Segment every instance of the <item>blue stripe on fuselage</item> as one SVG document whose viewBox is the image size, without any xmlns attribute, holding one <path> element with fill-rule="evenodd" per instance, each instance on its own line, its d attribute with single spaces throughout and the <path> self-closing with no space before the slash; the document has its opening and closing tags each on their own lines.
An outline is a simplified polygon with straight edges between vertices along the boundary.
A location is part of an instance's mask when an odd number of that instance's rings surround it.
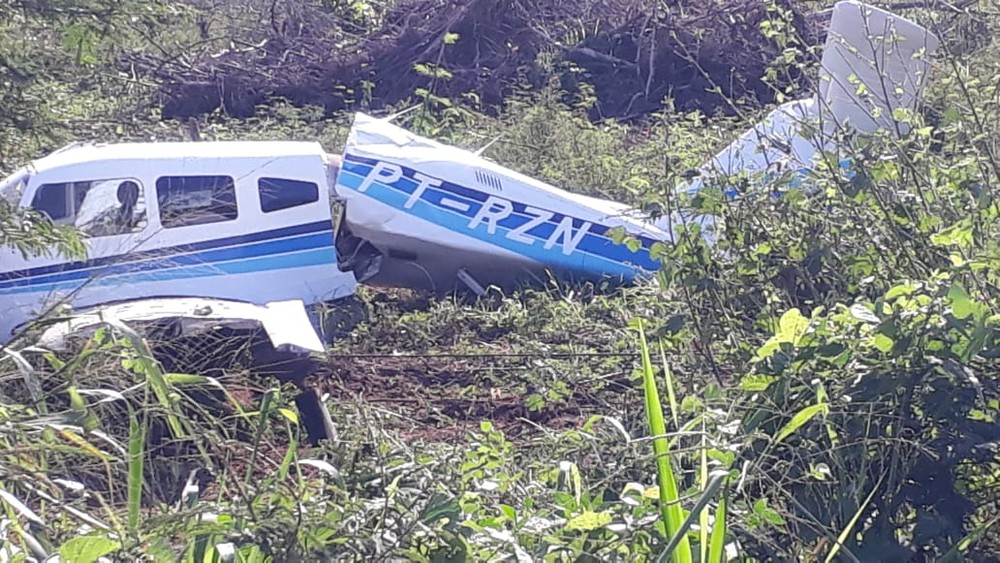
<svg viewBox="0 0 1000 563">
<path fill-rule="evenodd" d="M 311 250 L 319 251 L 311 255 L 316 264 L 325 263 L 333 264 L 336 260 L 332 227 L 328 220 L 278 229 L 138 252 L 0 273 L 0 293 L 35 291 L 42 286 L 63 287 L 67 284 L 74 285 L 96 276 L 117 278 L 127 274 L 132 278 L 142 273 L 155 277 L 168 270 L 180 272 L 195 272 L 199 268 L 215 268 L 224 263 L 260 264 L 262 269 L 270 269 L 268 258 Z M 142 281 L 150 278 L 134 278 Z"/>
<path fill-rule="evenodd" d="M 336 257 L 333 247 L 327 247 L 252 258 L 146 271 L 121 273 L 114 275 L 106 275 L 102 272 L 93 279 L 70 280 L 28 285 L 6 289 L 0 289 L 0 295 L 7 295 L 40 292 L 44 293 L 63 290 L 71 291 L 85 284 L 89 287 L 100 287 L 112 285 L 120 286 L 130 284 L 168 281 L 199 278 L 215 276 L 290 269 L 321 265 L 335 265 Z"/>
<path fill-rule="evenodd" d="M 608 233 L 611 227 L 595 223 L 590 225 L 586 233 L 570 255 L 562 253 L 562 244 L 558 243 L 550 249 L 544 249 L 542 245 L 528 244 L 507 238 L 507 233 L 538 217 L 527 210 L 528 205 L 499 196 L 512 204 L 513 212 L 497 222 L 498 232 L 489 235 L 484 222 L 473 229 L 468 226 L 491 195 L 435 178 L 441 185 L 427 188 L 421 195 L 419 204 L 409 209 L 403 209 L 403 203 L 416 189 L 419 182 L 413 178 L 415 171 L 394 163 L 388 163 L 402 170 L 403 178 L 388 185 L 380 181 L 373 183 L 380 188 L 375 194 L 370 187 L 366 193 L 378 200 L 425 220 L 445 227 L 452 231 L 494 244 L 544 263 L 556 264 L 575 270 L 590 272 L 604 268 L 608 274 L 631 278 L 641 270 L 657 270 L 661 265 L 650 258 L 649 252 L 653 244 L 662 241 L 644 236 L 637 237 L 643 245 L 636 252 L 610 239 Z M 345 187 L 356 190 L 378 161 L 346 154 L 339 180 Z M 522 233 L 537 242 L 549 241 L 566 215 L 545 210 L 552 213 L 552 217 Z M 442 204 L 443 197 L 469 206 L 465 212 Z M 583 228 L 586 221 L 572 217 L 573 235 Z"/>
<path fill-rule="evenodd" d="M 506 197 L 476 190 L 436 177 L 433 178 L 441 184 L 432 188 L 439 195 L 459 196 L 467 200 L 471 200 L 480 204 L 485 203 L 490 196 L 499 197 L 511 202 L 514 213 L 499 224 L 513 228 L 520 224 L 510 223 L 524 217 L 527 212 L 526 207 L 535 207 Z M 375 159 L 345 153 L 345 160 L 343 168 L 365 177 L 380 161 Z M 418 171 L 394 162 L 384 161 L 397 167 L 403 172 L 403 178 L 408 182 L 397 181 L 392 187 L 403 190 L 410 195 L 419 183 L 415 176 Z M 612 227 L 594 223 L 588 232 L 598 235 L 607 237 L 608 232 Z M 545 210 L 553 213 L 552 217 L 546 221 L 554 226 L 560 223 L 567 216 L 550 210 Z M 647 250 L 654 244 L 661 241 L 650 237 L 640 236 L 638 238 Z M 573 217 L 573 223 L 574 229 L 581 227 L 585 220 Z M 427 195 L 431 190 L 429 189 L 423 193 Z M 424 176 L 428 175 L 420 172 Z"/>
</svg>

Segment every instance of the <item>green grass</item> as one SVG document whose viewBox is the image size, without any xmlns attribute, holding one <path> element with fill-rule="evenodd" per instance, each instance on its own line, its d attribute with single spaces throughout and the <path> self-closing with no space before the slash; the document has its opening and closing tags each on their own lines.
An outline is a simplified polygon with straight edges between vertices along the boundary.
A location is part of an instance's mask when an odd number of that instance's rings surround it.
<svg viewBox="0 0 1000 563">
<path fill-rule="evenodd" d="M 640 324 L 638 328 L 642 360 L 642 375 L 646 412 L 650 434 L 653 438 L 653 449 L 655 457 L 661 516 L 667 536 L 673 538 L 668 546 L 668 551 L 672 550 L 671 560 L 677 563 L 691 563 L 692 553 L 685 526 L 686 516 L 681 505 L 677 482 L 670 458 L 669 442 L 657 388 L 657 380 L 651 360 L 645 335 Z"/>
</svg>

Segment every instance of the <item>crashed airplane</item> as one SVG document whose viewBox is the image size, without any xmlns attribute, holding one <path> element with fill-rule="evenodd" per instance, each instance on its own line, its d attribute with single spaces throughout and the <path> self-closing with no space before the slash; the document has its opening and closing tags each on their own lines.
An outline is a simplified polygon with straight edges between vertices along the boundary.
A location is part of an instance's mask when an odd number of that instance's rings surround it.
<svg viewBox="0 0 1000 563">
<path fill-rule="evenodd" d="M 506 168 L 475 153 L 423 138 L 385 120 L 357 113 L 342 154 L 329 154 L 319 143 L 283 141 L 179 142 L 72 145 L 35 161 L 0 183 L 0 193 L 10 204 L 35 208 L 58 224 L 73 225 L 87 235 L 87 258 L 73 262 L 59 256 L 23 257 L 12 249 L 0 249 L 0 344 L 58 305 L 70 305 L 75 311 L 110 315 L 127 324 L 170 319 L 179 333 L 229 321 L 263 327 L 275 348 L 299 355 L 322 349 L 312 328 L 301 330 L 308 307 L 353 295 L 359 283 L 447 291 L 461 286 L 479 293 L 488 285 L 508 286 L 553 274 L 581 279 L 609 279 L 627 283 L 654 273 L 660 265 L 649 254 L 654 243 L 671 241 L 676 220 L 695 220 L 710 228 L 712 218 L 673 216 L 652 220 L 625 205 L 564 191 Z M 809 98 L 785 103 L 705 165 L 701 179 L 680 189 L 698 191 L 712 175 L 792 169 L 807 174 L 819 152 L 835 148 L 828 136 L 840 127 L 862 135 L 882 130 L 902 132 L 892 110 L 915 107 L 939 39 L 912 21 L 851 0 L 835 5 L 821 65 L 818 91 Z M 631 248 L 613 239 L 620 228 L 640 242 Z M 74 326 L 81 330 L 96 325 L 92 316 Z M 67 335 L 66 324 L 48 330 Z M 802 134 L 803 123 L 819 135 Z M 232 310 L 232 317 L 210 313 Z M 299 329 L 287 328 L 299 318 Z"/>
</svg>

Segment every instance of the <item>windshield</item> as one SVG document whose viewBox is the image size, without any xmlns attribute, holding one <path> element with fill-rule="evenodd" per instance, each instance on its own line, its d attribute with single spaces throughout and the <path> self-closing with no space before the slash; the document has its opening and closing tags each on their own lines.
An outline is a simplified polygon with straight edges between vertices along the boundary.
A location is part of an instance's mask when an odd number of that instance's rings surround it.
<svg viewBox="0 0 1000 563">
<path fill-rule="evenodd" d="M 11 205 L 15 207 L 19 206 L 20 204 L 23 191 L 29 177 L 27 170 L 22 169 L 0 182 L 0 197 Z"/>
</svg>

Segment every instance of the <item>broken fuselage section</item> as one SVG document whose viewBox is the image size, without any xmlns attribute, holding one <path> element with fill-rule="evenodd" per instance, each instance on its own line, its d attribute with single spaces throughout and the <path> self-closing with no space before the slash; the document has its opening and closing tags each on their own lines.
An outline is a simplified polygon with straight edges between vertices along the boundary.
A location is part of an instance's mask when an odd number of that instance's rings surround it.
<svg viewBox="0 0 1000 563">
<path fill-rule="evenodd" d="M 660 265 L 649 255 L 654 245 L 668 235 L 646 221 L 634 218 L 635 210 L 621 204 L 561 190 L 508 169 L 475 154 L 415 135 L 382 119 L 357 114 L 347 143 L 335 189 L 345 206 L 338 236 L 342 266 L 354 272 L 359 282 L 442 291 L 465 287 L 475 290 L 487 284 L 504 287 L 525 281 L 538 281 L 551 273 L 567 278 L 629 282 L 655 271 Z M 640 243 L 631 247 L 620 242 L 624 232 Z"/>
</svg>

